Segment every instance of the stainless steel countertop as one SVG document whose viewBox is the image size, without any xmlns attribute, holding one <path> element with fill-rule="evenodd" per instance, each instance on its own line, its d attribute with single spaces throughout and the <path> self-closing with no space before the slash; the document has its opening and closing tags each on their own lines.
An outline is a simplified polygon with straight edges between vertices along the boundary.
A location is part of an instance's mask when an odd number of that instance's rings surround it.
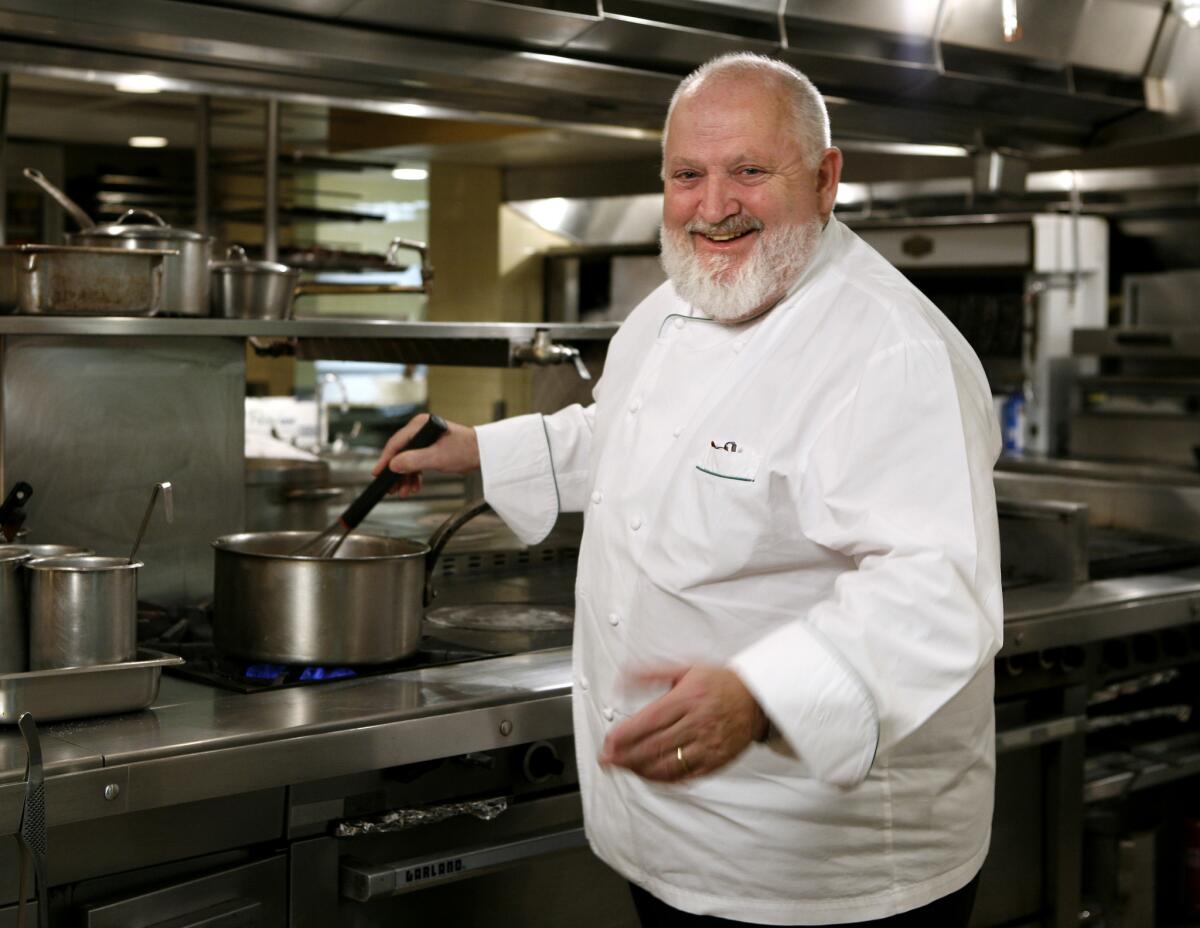
<svg viewBox="0 0 1200 928">
<path fill-rule="evenodd" d="M 51 823 L 80 820 L 318 779 L 569 734 L 571 657 L 568 647 L 445 666 L 251 694 L 235 694 L 164 675 L 157 700 L 148 711 L 46 725 L 42 733 L 47 773 L 47 804 Z M 1044 584 L 1006 592 L 1006 641 L 1002 655 L 1200 621 L 1200 568 L 1188 571 L 1093 582 L 1073 587 Z M 0 731 L 0 835 L 16 831 L 19 821 L 25 753 L 18 731 Z M 514 577 L 512 590 L 496 596 L 498 601 L 528 601 L 529 585 Z"/>
<path fill-rule="evenodd" d="M 49 824 L 76 821 L 263 789 L 570 734 L 570 650 L 563 648 L 344 681 L 313 687 L 298 687 L 247 694 L 232 693 L 164 676 L 157 701 L 143 712 L 45 725 L 41 733 L 47 780 L 46 806 Z M 9 729 L 0 736 L 0 835 L 15 832 L 19 825 L 25 753 L 19 733 Z"/>
<path fill-rule="evenodd" d="M 1001 656 L 1081 643 L 1200 621 L 1200 567 L 1169 573 L 1149 574 L 1092 581 L 1077 585 L 1043 583 L 1005 591 L 1005 640 Z"/>
</svg>

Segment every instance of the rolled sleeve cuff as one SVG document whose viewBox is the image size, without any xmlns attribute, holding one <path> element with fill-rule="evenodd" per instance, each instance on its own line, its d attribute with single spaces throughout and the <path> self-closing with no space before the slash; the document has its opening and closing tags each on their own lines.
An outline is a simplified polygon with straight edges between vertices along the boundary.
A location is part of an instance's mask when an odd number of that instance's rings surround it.
<svg viewBox="0 0 1200 928">
<path fill-rule="evenodd" d="M 826 639 L 806 622 L 796 621 L 774 632 L 735 655 L 728 666 L 735 671 L 767 715 L 772 730 L 768 745 L 779 752 L 799 757 L 819 780 L 843 787 L 854 787 L 866 778 L 874 761 L 879 741 L 879 721 L 875 701 L 862 679 Z"/>
<path fill-rule="evenodd" d="M 541 414 L 530 414 L 476 427 L 485 500 L 524 544 L 534 544 L 543 540 L 553 527 L 559 512 L 559 499 L 546 431 Z"/>
</svg>

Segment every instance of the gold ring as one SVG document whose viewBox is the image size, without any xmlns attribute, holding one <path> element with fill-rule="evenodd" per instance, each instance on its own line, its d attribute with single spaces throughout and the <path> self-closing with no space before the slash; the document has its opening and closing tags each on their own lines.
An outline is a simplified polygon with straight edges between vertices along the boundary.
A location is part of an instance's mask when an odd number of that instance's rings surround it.
<svg viewBox="0 0 1200 928">
<path fill-rule="evenodd" d="M 684 776 L 690 775 L 690 768 L 685 759 L 682 746 L 677 746 L 675 754 L 678 761 L 683 771 Z"/>
</svg>

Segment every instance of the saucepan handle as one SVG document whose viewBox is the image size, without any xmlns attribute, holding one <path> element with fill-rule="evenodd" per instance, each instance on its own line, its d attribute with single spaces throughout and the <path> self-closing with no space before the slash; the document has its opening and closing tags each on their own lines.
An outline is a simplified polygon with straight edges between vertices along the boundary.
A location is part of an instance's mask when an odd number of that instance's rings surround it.
<svg viewBox="0 0 1200 928">
<path fill-rule="evenodd" d="M 427 608 L 437 595 L 432 585 L 432 575 L 442 551 L 452 535 L 464 525 L 479 515 L 491 510 L 490 504 L 481 499 L 469 503 L 449 516 L 434 532 L 429 541 L 429 550 L 426 556 L 426 565 L 423 603 Z"/>
</svg>

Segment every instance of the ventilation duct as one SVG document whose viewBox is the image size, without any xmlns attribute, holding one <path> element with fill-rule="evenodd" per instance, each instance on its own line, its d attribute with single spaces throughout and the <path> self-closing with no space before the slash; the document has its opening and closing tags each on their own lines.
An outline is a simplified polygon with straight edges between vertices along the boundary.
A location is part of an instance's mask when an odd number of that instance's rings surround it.
<svg viewBox="0 0 1200 928">
<path fill-rule="evenodd" d="M 1042 155 L 1085 146 L 1147 107 L 1143 78 L 1152 77 L 1179 16 L 1162 0 L 667 0 L 373 0 L 250 0 L 205 4 L 183 0 L 0 0 L 0 52 L 12 67 L 113 68 L 122 57 L 131 66 L 299 95 L 330 89 L 367 105 L 404 96 L 479 112 L 510 113 L 538 120 L 654 128 L 678 77 L 716 53 L 744 49 L 782 57 L 809 73 L 831 102 L 840 136 L 945 143 L 992 149 L 1008 147 Z"/>
</svg>

